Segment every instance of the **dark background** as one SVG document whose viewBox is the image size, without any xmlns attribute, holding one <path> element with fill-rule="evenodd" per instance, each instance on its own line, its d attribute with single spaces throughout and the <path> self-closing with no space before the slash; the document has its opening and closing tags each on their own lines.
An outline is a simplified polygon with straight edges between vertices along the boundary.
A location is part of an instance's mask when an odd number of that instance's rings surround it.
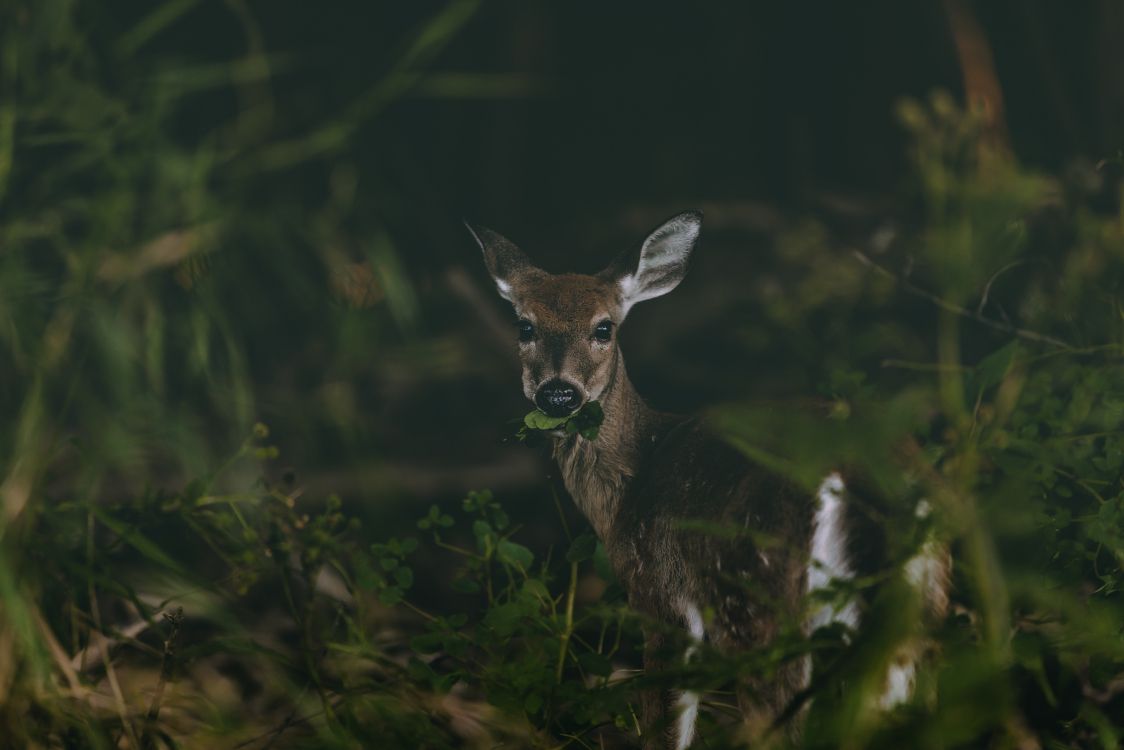
<svg viewBox="0 0 1124 750">
<path fill-rule="evenodd" d="M 256 419 L 269 423 L 282 454 L 269 471 L 297 478 L 315 496 L 334 491 L 370 512 L 450 498 L 473 486 L 538 493 L 549 465 L 534 453 L 501 443 L 524 412 L 507 306 L 495 295 L 461 219 L 490 226 L 518 242 L 547 270 L 593 272 L 673 212 L 701 207 L 708 218 L 689 276 L 675 294 L 636 309 L 621 335 L 631 374 L 642 392 L 663 409 L 697 411 L 731 399 L 813 398 L 831 394 L 855 375 L 885 379 L 885 359 L 932 360 L 934 306 L 916 298 L 897 297 L 892 311 L 851 250 L 890 252 L 894 269 L 913 269 L 911 250 L 894 242 L 921 223 L 922 203 L 910 136 L 897 114 L 902 101 L 947 92 L 954 107 L 983 110 L 996 147 L 1112 212 L 1124 119 L 1124 11 L 1117 2 L 711 3 L 400 2 L 392 3 L 205 2 L 82 4 L 54 0 L 12 7 L 5 17 L 7 100 L 19 107 L 14 156 L 1 207 L 13 253 L 4 293 L 10 313 L 0 413 L 13 426 L 39 392 L 51 441 L 70 435 L 91 452 L 62 462 L 57 485 L 66 488 L 76 466 L 91 461 L 125 492 L 153 485 L 176 486 L 237 448 Z M 38 345 L 61 310 L 79 322 L 44 392 L 32 391 Z M 979 328 L 965 344 L 969 358 L 995 349 L 1003 337 Z M 108 257 L 124 272 L 98 270 Z"/>
<path fill-rule="evenodd" d="M 361 417 L 390 461 L 417 467 L 405 474 L 430 484 L 460 461 L 497 463 L 477 480 L 505 484 L 507 459 L 493 458 L 503 419 L 524 413 L 512 345 L 500 334 L 510 312 L 492 290 L 459 220 L 464 217 L 497 229 L 520 244 L 548 270 L 593 272 L 671 213 L 698 206 L 708 213 L 704 238 L 687 281 L 673 296 L 637 309 L 623 335 L 631 373 L 643 392 L 662 408 L 695 410 L 736 396 L 787 397 L 820 393 L 833 361 L 852 357 L 849 333 L 864 313 L 860 305 L 813 318 L 801 339 L 769 319 L 762 286 L 783 297 L 800 293 L 775 247 L 789 231 L 815 224 L 826 262 L 850 265 L 849 247 L 867 248 L 878 228 L 909 226 L 918 208 L 907 133 L 894 114 L 898 102 L 944 89 L 965 105 L 964 77 L 950 18 L 958 11 L 974 21 L 1002 93 L 1000 124 L 1016 157 L 1032 169 L 1085 172 L 1119 148 L 1124 111 L 1124 16 L 1114 3 L 863 3 L 704 4 L 484 3 L 404 97 L 358 125 L 350 144 L 329 164 L 307 166 L 300 184 L 309 208 L 319 201 L 333 169 L 353 170 L 357 194 L 346 221 L 360 234 L 374 222 L 386 226 L 423 301 L 413 335 L 456 338 L 468 371 L 436 382 L 423 371 L 371 394 L 379 404 Z M 330 7 L 308 18 L 303 7 L 276 5 L 259 17 L 266 48 L 292 53 L 301 63 L 275 83 L 276 124 L 280 128 L 346 109 L 393 65 L 411 32 L 443 6 L 416 2 L 408 8 Z M 895 352 L 889 342 L 867 356 L 870 369 Z M 931 307 L 912 308 L 922 325 L 932 317 Z"/>
</svg>

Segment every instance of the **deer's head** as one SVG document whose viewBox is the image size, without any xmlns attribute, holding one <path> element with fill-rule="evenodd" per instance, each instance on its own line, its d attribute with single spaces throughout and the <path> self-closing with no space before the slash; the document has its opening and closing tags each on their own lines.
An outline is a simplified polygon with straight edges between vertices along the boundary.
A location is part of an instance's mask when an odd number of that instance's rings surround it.
<svg viewBox="0 0 1124 750">
<path fill-rule="evenodd" d="M 483 227 L 469 227 L 483 251 L 485 262 L 501 296 L 515 307 L 524 394 L 550 416 L 567 416 L 588 402 L 599 399 L 612 380 L 620 358 L 616 333 L 631 307 L 638 302 L 662 295 L 674 289 L 685 275 L 688 258 L 700 232 L 702 213 L 691 211 L 674 216 L 655 229 L 640 246 L 619 256 L 608 268 L 594 275 L 550 274 L 536 267 L 519 248 L 502 236 Z"/>
</svg>

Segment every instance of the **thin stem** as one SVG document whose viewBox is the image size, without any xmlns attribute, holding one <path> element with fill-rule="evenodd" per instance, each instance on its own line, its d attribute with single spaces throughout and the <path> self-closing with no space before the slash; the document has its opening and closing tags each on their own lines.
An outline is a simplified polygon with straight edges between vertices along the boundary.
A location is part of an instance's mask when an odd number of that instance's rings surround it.
<svg viewBox="0 0 1124 750">
<path fill-rule="evenodd" d="M 467 557 L 480 560 L 485 560 L 484 556 L 467 549 L 435 539 L 435 545 L 438 547 L 458 554 Z"/>
<path fill-rule="evenodd" d="M 179 607 L 172 613 L 165 612 L 164 617 L 170 628 L 170 632 L 164 642 L 159 680 L 146 717 L 146 725 L 141 737 L 141 745 L 144 750 L 155 750 L 156 745 L 152 731 L 158 718 L 167 682 L 171 678 L 174 667 L 176 646 L 180 628 L 183 618 L 183 608 Z"/>
<path fill-rule="evenodd" d="M 438 618 L 406 600 L 404 598 L 400 603 L 424 619 L 430 622 L 436 622 Z"/>
<path fill-rule="evenodd" d="M 571 563 L 570 580 L 567 595 L 565 621 L 565 626 L 562 636 L 556 668 L 556 682 L 561 685 L 566 657 L 568 652 L 570 640 L 574 630 L 573 617 L 578 575 L 578 562 Z"/>
</svg>

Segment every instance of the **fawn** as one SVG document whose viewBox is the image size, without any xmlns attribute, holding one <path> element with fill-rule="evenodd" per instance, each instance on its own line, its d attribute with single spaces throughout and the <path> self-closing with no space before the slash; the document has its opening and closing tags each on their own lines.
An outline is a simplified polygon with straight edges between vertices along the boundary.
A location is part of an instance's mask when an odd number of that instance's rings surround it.
<svg viewBox="0 0 1124 750">
<path fill-rule="evenodd" d="M 600 401 L 605 416 L 596 440 L 558 433 L 552 446 L 565 486 L 598 535 L 634 609 L 654 619 L 683 626 L 696 642 L 707 638 L 718 649 L 737 650 L 768 642 L 777 632 L 783 616 L 799 613 L 806 593 L 855 574 L 851 518 L 841 474 L 831 473 L 814 494 L 753 462 L 694 419 L 657 412 L 645 404 L 628 379 L 616 332 L 634 304 L 668 293 L 680 283 L 701 230 L 702 214 L 691 210 L 672 217 L 653 231 L 636 250 L 624 253 L 598 275 L 551 274 L 535 267 L 515 244 L 489 229 L 470 226 L 498 292 L 516 308 L 524 395 L 550 416 L 566 416 L 594 399 Z M 649 690 L 640 700 L 646 747 L 688 747 L 693 737 L 699 699 L 688 691 L 676 697 L 663 690 Z M 748 722 L 766 726 L 810 680 L 810 660 L 792 661 L 770 685 L 753 685 L 752 696 L 738 695 Z M 947 567 L 939 550 L 911 563 L 906 573 L 914 585 L 925 588 L 934 609 L 943 608 Z M 700 519 L 771 537 L 781 543 L 759 548 L 747 537 L 727 538 L 684 530 L 683 520 Z M 859 608 L 853 602 L 841 607 L 824 606 L 807 617 L 806 630 L 837 621 L 855 629 L 859 623 Z M 891 668 L 883 703 L 888 705 L 909 697 L 912 662 Z M 653 628 L 646 634 L 644 668 L 651 673 L 660 669 L 666 635 Z M 746 580 L 753 582 L 755 596 L 747 594 Z"/>
</svg>

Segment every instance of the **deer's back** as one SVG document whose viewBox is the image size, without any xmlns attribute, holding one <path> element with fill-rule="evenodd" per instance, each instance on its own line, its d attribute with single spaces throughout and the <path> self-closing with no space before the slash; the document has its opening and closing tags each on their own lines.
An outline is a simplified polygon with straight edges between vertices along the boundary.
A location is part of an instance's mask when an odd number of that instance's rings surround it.
<svg viewBox="0 0 1124 750">
<path fill-rule="evenodd" d="M 794 614 L 804 588 L 814 506 L 812 497 L 783 477 L 756 464 L 694 419 L 677 421 L 669 418 L 654 441 L 633 481 L 626 490 L 611 530 L 613 543 L 607 543 L 615 569 L 636 607 L 660 619 L 675 621 L 710 608 L 714 613 L 710 637 L 738 647 L 772 637 L 781 613 Z"/>
</svg>

